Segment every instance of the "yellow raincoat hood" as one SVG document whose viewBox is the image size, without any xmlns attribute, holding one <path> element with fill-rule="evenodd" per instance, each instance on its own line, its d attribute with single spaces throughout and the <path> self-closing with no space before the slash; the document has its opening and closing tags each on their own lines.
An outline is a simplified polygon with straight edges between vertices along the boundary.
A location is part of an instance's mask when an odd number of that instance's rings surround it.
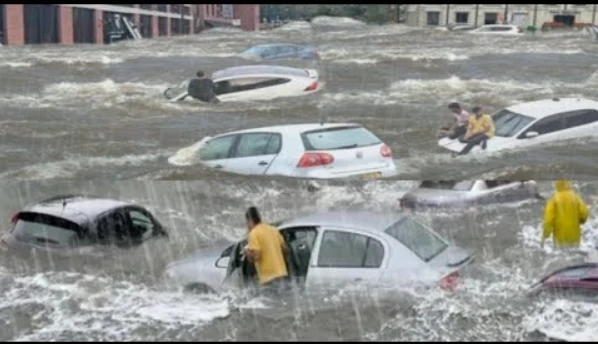
<svg viewBox="0 0 598 344">
<path fill-rule="evenodd" d="M 585 223 L 589 214 L 589 210 L 584 202 L 572 189 L 571 182 L 566 180 L 559 180 L 554 183 L 556 191 L 547 202 L 544 214 L 544 228 L 542 240 L 544 240 L 552 235 L 555 246 L 564 247 L 574 247 L 579 246 L 581 239 L 581 224 Z"/>
</svg>

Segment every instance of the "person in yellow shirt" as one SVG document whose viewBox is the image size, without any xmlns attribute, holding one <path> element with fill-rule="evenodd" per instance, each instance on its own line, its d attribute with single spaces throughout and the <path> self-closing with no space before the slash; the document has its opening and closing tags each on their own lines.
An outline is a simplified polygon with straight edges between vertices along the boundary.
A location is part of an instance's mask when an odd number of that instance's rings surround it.
<svg viewBox="0 0 598 344">
<path fill-rule="evenodd" d="M 256 207 L 250 207 L 245 214 L 248 231 L 248 243 L 245 249 L 245 256 L 254 264 L 258 277 L 259 284 L 267 290 L 274 292 L 280 292 L 285 286 L 288 272 L 285 260 L 285 255 L 288 251 L 288 247 L 284 239 L 278 229 L 262 222 L 261 217 Z"/>
<path fill-rule="evenodd" d="M 554 183 L 556 191 L 547 202 L 544 212 L 543 234 L 541 244 L 543 248 L 545 240 L 552 235 L 555 247 L 578 247 L 581 240 L 581 225 L 586 222 L 589 215 L 588 208 L 580 196 L 573 191 L 570 182 L 565 180 L 559 180 Z"/>
<path fill-rule="evenodd" d="M 483 114 L 481 107 L 477 106 L 472 109 L 474 115 L 469 117 L 467 131 L 461 141 L 467 144 L 457 155 L 464 155 L 469 153 L 474 146 L 481 144 L 483 149 L 485 149 L 487 141 L 489 138 L 493 137 L 495 130 L 494 124 L 491 116 L 487 114 Z"/>
</svg>

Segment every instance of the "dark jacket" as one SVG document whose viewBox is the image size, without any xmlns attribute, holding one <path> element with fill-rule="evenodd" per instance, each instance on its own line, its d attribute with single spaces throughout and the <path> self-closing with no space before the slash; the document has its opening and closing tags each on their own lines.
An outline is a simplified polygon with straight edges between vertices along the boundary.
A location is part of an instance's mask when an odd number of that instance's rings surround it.
<svg viewBox="0 0 598 344">
<path fill-rule="evenodd" d="M 214 84 L 212 80 L 208 78 L 204 78 L 200 79 L 196 78 L 197 79 L 192 79 L 189 83 L 187 92 L 190 96 L 203 102 L 217 102 L 218 100 L 214 92 Z"/>
</svg>

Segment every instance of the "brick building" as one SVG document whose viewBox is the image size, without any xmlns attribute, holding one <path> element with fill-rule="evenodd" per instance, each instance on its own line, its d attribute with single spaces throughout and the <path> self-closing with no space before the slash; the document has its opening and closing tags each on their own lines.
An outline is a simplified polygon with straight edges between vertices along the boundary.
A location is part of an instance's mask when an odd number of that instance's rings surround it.
<svg viewBox="0 0 598 344">
<path fill-rule="evenodd" d="M 235 5 L 145 4 L 117 5 L 79 4 L 75 5 L 67 4 L 46 5 L 42 4 L 0 4 L 0 43 L 8 45 L 60 43 L 65 44 L 90 43 L 102 44 L 112 42 L 112 34 L 109 27 L 115 18 L 124 18 L 122 26 L 128 23 L 135 27 L 142 38 L 150 38 L 197 33 L 203 28 L 222 25 L 237 26 L 250 31 L 259 30 L 259 5 Z"/>
</svg>

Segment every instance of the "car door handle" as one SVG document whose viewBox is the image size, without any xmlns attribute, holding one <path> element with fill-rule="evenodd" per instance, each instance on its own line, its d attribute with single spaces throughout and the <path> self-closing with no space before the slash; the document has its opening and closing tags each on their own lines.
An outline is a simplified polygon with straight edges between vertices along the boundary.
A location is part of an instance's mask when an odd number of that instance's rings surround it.
<svg viewBox="0 0 598 344">
<path fill-rule="evenodd" d="M 219 169 L 223 167 L 222 165 L 218 165 L 214 166 L 214 168 Z"/>
<path fill-rule="evenodd" d="M 265 161 L 262 161 L 257 164 L 260 166 L 264 166 L 269 164 Z"/>
</svg>

